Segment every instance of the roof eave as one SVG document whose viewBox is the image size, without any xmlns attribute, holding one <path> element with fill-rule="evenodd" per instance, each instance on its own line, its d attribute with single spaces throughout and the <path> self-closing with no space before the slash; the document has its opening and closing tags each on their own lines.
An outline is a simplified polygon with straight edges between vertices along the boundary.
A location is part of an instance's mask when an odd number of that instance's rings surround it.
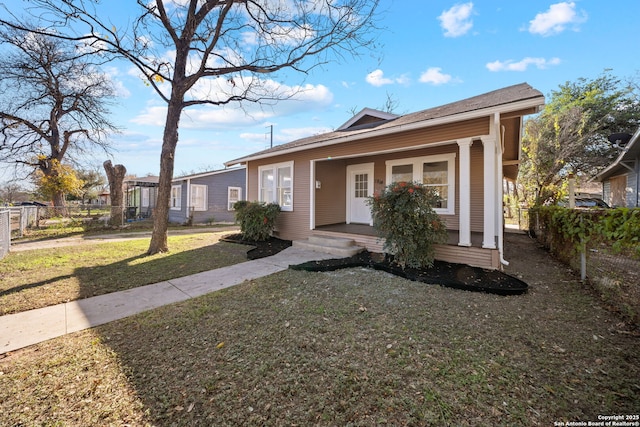
<svg viewBox="0 0 640 427">
<path fill-rule="evenodd" d="M 250 156 L 240 158 L 224 163 L 227 167 L 234 165 L 281 155 L 348 142 L 379 136 L 414 130 L 461 121 L 469 120 L 492 115 L 498 113 L 503 113 L 538 107 L 544 105 L 544 96 L 537 97 L 473 111 L 455 114 L 448 116 L 425 120 L 404 125 L 400 125 L 387 128 L 381 130 L 375 129 L 350 135 L 340 136 L 321 142 L 289 148 L 284 150 L 276 151 Z"/>
</svg>

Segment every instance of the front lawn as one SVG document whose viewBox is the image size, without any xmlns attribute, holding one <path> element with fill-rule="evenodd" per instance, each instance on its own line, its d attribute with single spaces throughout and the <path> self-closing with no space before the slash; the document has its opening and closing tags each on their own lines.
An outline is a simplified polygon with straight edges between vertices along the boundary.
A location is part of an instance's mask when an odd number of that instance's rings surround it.
<svg viewBox="0 0 640 427">
<path fill-rule="evenodd" d="M 320 273 L 288 270 L 215 293 L 29 347 L 0 358 L 0 414 L 7 425 L 47 425 L 306 426 L 448 425 L 547 426 L 563 421 L 598 421 L 598 415 L 640 414 L 640 338 L 604 307 L 589 289 L 540 249 L 528 247 L 507 269 L 531 285 L 528 294 L 507 297 L 462 291 L 409 281 L 382 272 L 359 268 Z"/>
<path fill-rule="evenodd" d="M 224 233 L 198 233 L 198 234 L 168 237 L 170 252 L 147 256 L 149 238 L 142 238 L 125 241 L 61 247 L 46 248 L 21 252 L 12 252 L 0 262 L 0 315 L 8 314 L 70 301 L 138 287 L 246 261 L 246 252 L 252 247 L 217 241 Z"/>
</svg>

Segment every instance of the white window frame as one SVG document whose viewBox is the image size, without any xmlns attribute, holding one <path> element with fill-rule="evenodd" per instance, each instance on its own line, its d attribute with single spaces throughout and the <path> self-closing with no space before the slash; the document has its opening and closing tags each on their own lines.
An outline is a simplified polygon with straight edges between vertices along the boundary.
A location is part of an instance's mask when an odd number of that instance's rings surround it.
<svg viewBox="0 0 640 427">
<path fill-rule="evenodd" d="M 191 184 L 190 199 L 190 206 L 193 211 L 208 211 L 208 186 L 203 184 Z M 198 193 L 203 193 L 201 199 L 198 194 Z"/>
<path fill-rule="evenodd" d="M 150 197 L 150 189 L 146 187 L 142 187 L 141 198 L 141 207 L 149 207 Z"/>
<path fill-rule="evenodd" d="M 278 203 L 280 206 L 282 211 L 293 211 L 293 207 L 294 199 L 293 201 L 294 177 L 294 162 L 292 161 L 282 163 L 260 166 L 258 169 L 258 197 L 259 201 L 267 203 Z M 278 183 L 279 181 L 279 170 L 283 169 L 288 167 L 290 170 L 290 177 L 291 183 L 289 195 L 290 197 L 290 201 L 289 205 L 283 205 L 279 199 Z M 271 190 L 271 200 L 264 200 L 263 195 L 263 185 L 262 178 L 263 172 L 271 170 L 273 175 L 273 179 L 272 188 L 267 190 Z"/>
<path fill-rule="evenodd" d="M 173 185 L 171 188 L 170 206 L 170 210 L 181 210 L 182 186 L 180 185 Z"/>
<path fill-rule="evenodd" d="M 439 214 L 446 215 L 455 215 L 455 163 L 456 153 L 445 154 L 390 160 L 386 161 L 386 181 L 389 186 L 392 182 L 392 170 L 393 166 L 405 165 L 410 164 L 413 166 L 413 181 L 422 183 L 423 163 L 447 162 L 447 184 L 448 188 L 447 195 L 447 208 L 435 208 L 434 211 Z"/>
<path fill-rule="evenodd" d="M 242 188 L 240 187 L 229 186 L 228 189 L 228 193 L 227 197 L 228 203 L 228 211 L 234 211 L 234 204 L 237 202 L 242 200 Z M 237 191 L 237 197 L 236 199 L 232 199 L 231 194 L 232 191 Z"/>
</svg>

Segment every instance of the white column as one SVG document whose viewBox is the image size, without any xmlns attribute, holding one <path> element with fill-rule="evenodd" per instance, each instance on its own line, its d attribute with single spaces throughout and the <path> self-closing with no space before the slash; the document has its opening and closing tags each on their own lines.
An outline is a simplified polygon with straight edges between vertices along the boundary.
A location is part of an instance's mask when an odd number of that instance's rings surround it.
<svg viewBox="0 0 640 427">
<path fill-rule="evenodd" d="M 459 246 L 471 246 L 471 216 L 470 207 L 471 201 L 470 180 L 471 182 L 470 173 L 471 162 L 470 159 L 470 146 L 473 144 L 471 138 L 467 138 L 456 141 L 459 147 L 459 210 Z"/>
<path fill-rule="evenodd" d="M 484 203 L 483 248 L 496 249 L 496 244 L 495 240 L 496 232 L 496 171 L 496 145 L 497 141 L 494 135 L 482 137 L 484 157 L 484 178 L 483 182 L 484 192 Z"/>
</svg>

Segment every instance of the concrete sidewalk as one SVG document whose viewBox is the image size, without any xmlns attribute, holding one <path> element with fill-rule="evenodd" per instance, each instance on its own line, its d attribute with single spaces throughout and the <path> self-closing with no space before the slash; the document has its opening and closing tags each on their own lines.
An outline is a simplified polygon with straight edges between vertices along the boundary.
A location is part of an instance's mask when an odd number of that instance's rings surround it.
<svg viewBox="0 0 640 427">
<path fill-rule="evenodd" d="M 273 256 L 229 266 L 167 281 L 113 293 L 0 317 L 0 354 L 15 350 L 53 338 L 106 323 L 159 307 L 193 298 L 287 269 L 289 265 L 301 264 L 308 261 L 335 258 L 334 255 L 290 247 Z"/>
</svg>

